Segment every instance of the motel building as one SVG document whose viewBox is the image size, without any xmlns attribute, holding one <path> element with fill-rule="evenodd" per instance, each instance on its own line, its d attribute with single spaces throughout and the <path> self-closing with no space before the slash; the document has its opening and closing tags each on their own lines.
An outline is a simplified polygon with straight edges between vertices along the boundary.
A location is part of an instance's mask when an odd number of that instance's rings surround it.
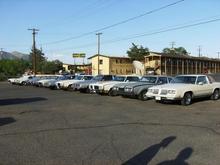
<svg viewBox="0 0 220 165">
<path fill-rule="evenodd" d="M 218 59 L 203 57 L 197 57 L 185 55 L 168 54 L 151 52 L 149 56 L 145 56 L 145 61 L 144 63 L 146 72 L 150 71 L 154 71 L 156 74 L 161 75 L 165 75 L 174 76 L 180 74 L 199 74 L 216 73 L 220 73 L 220 60 Z"/>
<path fill-rule="evenodd" d="M 218 59 L 203 57 L 196 57 L 187 55 L 167 54 L 154 52 L 150 52 L 149 56 L 145 56 L 145 58 L 143 62 L 145 69 L 145 74 L 153 73 L 159 75 L 163 75 L 174 76 L 180 74 L 197 74 L 216 73 L 220 73 L 220 60 Z M 132 63 L 132 60 L 128 57 L 107 56 L 105 55 L 95 55 L 87 59 L 91 60 L 92 66 L 92 75 L 97 75 L 98 73 L 98 67 L 99 69 L 99 74 L 103 74 L 124 75 L 135 74 L 135 69 Z M 98 61 L 99 59 L 99 63 L 98 65 Z"/>
<path fill-rule="evenodd" d="M 132 74 L 136 71 L 135 70 L 133 66 L 132 61 L 129 57 L 118 57 L 102 55 L 95 55 L 90 57 L 89 56 L 88 60 L 91 60 L 92 66 L 92 75 L 98 75 L 98 67 L 99 69 L 99 74 L 103 74 L 118 75 L 127 75 Z"/>
</svg>

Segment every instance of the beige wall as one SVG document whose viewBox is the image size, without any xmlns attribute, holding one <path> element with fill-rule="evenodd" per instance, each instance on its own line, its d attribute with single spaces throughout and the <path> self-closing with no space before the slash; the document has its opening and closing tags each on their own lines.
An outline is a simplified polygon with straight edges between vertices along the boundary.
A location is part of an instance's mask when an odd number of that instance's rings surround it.
<svg viewBox="0 0 220 165">
<path fill-rule="evenodd" d="M 102 60 L 102 64 L 99 65 L 99 73 L 102 74 L 106 74 L 123 75 L 121 74 L 125 75 L 134 73 L 134 69 L 132 63 L 129 59 L 129 58 L 120 58 L 109 57 L 99 56 L 99 60 Z M 92 65 L 92 75 L 97 75 L 98 73 L 98 56 L 96 56 L 91 59 Z"/>
<path fill-rule="evenodd" d="M 99 56 L 99 60 L 101 61 L 102 59 L 102 64 L 99 64 L 99 73 L 102 74 L 109 74 L 109 66 L 110 58 L 101 56 Z M 92 65 L 92 75 L 98 75 L 98 56 L 96 56 L 91 59 Z"/>
<path fill-rule="evenodd" d="M 129 59 L 119 58 L 111 58 L 110 63 L 110 73 L 113 74 L 118 75 L 116 74 L 122 75 L 126 75 L 134 73 L 134 69 L 132 63 Z"/>
<path fill-rule="evenodd" d="M 161 56 L 157 55 L 152 55 L 154 54 L 150 55 L 146 57 L 145 58 L 145 64 L 144 62 L 145 69 L 154 69 L 156 70 L 156 74 L 161 75 L 161 68 L 160 70 L 161 62 Z M 156 69 L 157 68 L 159 69 Z"/>
<path fill-rule="evenodd" d="M 68 68 L 69 65 L 67 64 L 63 64 L 63 69 L 64 67 L 65 71 L 69 71 Z"/>
</svg>

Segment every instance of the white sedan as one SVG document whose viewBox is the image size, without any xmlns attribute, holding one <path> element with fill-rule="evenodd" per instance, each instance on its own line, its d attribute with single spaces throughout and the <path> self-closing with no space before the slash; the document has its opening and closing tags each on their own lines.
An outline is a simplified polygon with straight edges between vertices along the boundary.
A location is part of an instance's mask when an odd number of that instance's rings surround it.
<svg viewBox="0 0 220 165">
<path fill-rule="evenodd" d="M 94 77 L 90 75 L 79 75 L 77 76 L 73 79 L 67 80 L 63 80 L 56 82 L 56 85 L 57 89 L 65 89 L 63 90 L 70 88 L 71 88 L 71 86 L 73 83 L 80 82 L 87 80 L 90 80 Z"/>
<path fill-rule="evenodd" d="M 101 81 L 94 83 L 93 83 L 89 85 L 90 91 L 94 90 L 93 92 L 100 94 L 111 94 L 108 92 L 111 92 L 112 88 L 114 85 L 126 82 L 136 82 L 140 80 L 140 77 L 139 76 L 129 75 L 121 75 L 123 76 L 118 75 L 117 77 L 116 75 L 112 81 Z"/>
<path fill-rule="evenodd" d="M 168 84 L 156 86 L 149 88 L 147 93 L 146 94 L 147 97 L 153 98 L 158 102 L 162 102 L 165 100 L 180 100 L 182 105 L 189 105 L 192 103 L 192 99 L 202 97 L 209 97 L 213 100 L 215 100 L 219 99 L 220 89 L 220 82 L 215 82 L 215 81 L 211 76 L 203 75 L 181 75 L 177 76 L 172 80 L 170 84 Z"/>
</svg>

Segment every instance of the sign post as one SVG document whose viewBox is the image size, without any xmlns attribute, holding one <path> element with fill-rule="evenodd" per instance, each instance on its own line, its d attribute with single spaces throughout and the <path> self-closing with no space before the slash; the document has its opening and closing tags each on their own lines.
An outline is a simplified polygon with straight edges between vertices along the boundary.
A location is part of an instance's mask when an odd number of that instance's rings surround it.
<svg viewBox="0 0 220 165">
<path fill-rule="evenodd" d="M 73 53 L 72 56 L 74 59 L 74 65 L 75 63 L 75 58 L 83 58 L 83 65 L 84 63 L 84 59 L 86 55 L 85 53 Z"/>
</svg>

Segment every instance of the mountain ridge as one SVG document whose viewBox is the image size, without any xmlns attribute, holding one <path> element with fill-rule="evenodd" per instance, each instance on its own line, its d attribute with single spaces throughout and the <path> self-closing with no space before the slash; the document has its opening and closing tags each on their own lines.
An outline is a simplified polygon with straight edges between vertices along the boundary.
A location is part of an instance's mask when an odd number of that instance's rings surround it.
<svg viewBox="0 0 220 165">
<path fill-rule="evenodd" d="M 15 60 L 22 59 L 28 61 L 30 60 L 30 58 L 29 54 L 22 53 L 17 51 L 9 52 L 4 51 L 0 51 L 0 60 L 6 60 L 4 59 L 11 60 Z"/>
</svg>

